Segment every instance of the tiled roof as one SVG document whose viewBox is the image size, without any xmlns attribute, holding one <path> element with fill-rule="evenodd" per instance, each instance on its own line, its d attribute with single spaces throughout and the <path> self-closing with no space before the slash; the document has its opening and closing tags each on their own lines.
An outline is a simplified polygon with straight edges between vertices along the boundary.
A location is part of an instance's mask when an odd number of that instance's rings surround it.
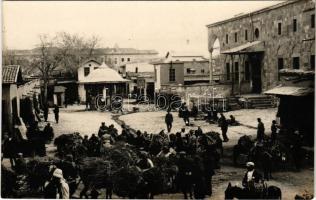
<svg viewBox="0 0 316 200">
<path fill-rule="evenodd" d="M 2 83 L 6 84 L 15 83 L 17 82 L 18 75 L 20 68 L 20 66 L 18 65 L 7 65 L 9 66 L 4 66 L 2 70 Z"/>
</svg>

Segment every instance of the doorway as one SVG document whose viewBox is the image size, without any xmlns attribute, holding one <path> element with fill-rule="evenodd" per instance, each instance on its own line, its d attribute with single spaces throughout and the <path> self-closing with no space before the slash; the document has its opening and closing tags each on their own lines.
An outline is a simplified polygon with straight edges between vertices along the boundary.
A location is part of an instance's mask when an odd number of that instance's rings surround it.
<svg viewBox="0 0 316 200">
<path fill-rule="evenodd" d="M 262 92 L 262 88 L 261 71 L 261 64 L 262 58 L 261 54 L 254 54 L 252 55 L 251 56 L 252 77 L 252 93 L 260 93 Z"/>
</svg>

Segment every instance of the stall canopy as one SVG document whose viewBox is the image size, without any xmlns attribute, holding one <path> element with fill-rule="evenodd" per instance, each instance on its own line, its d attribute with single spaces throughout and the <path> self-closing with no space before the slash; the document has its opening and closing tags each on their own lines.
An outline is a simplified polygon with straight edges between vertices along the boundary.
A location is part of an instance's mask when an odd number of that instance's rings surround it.
<svg viewBox="0 0 316 200">
<path fill-rule="evenodd" d="M 314 88 L 306 87 L 287 86 L 286 86 L 278 86 L 263 93 L 265 94 L 272 95 L 289 96 L 305 96 L 310 95 L 314 93 Z"/>
<path fill-rule="evenodd" d="M 121 76 L 116 70 L 112 69 L 109 67 L 103 62 L 99 67 L 91 72 L 84 80 L 80 81 L 80 83 L 96 84 L 109 83 L 120 83 L 126 82 L 130 81 L 121 77 Z"/>
<path fill-rule="evenodd" d="M 245 44 L 229 49 L 221 52 L 221 54 L 241 54 L 246 53 L 263 52 L 264 50 L 264 42 L 260 41 L 256 41 L 252 42 L 248 42 Z"/>
</svg>

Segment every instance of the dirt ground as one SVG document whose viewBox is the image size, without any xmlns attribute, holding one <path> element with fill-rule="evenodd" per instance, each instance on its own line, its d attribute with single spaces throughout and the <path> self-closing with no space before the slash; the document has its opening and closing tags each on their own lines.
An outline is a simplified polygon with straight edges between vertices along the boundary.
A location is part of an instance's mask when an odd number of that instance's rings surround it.
<svg viewBox="0 0 316 200">
<path fill-rule="evenodd" d="M 239 110 L 225 113 L 226 118 L 232 113 L 240 123 L 248 126 L 241 126 L 229 127 L 228 132 L 229 142 L 224 144 L 224 158 L 222 161 L 221 169 L 217 170 L 215 176 L 213 176 L 213 196 L 209 199 L 223 199 L 225 190 L 229 181 L 233 184 L 240 184 L 245 171 L 245 168 L 235 167 L 232 166 L 230 157 L 231 153 L 229 149 L 236 144 L 239 137 L 243 135 L 256 135 L 256 129 L 255 128 L 257 124 L 256 119 L 260 116 L 266 128 L 267 134 L 269 134 L 271 120 L 275 118 L 276 109 L 249 109 L 247 110 Z M 68 106 L 70 107 L 60 109 L 60 123 L 55 124 L 52 110 L 49 115 L 49 121 L 52 125 L 55 132 L 55 136 L 68 133 L 78 132 L 84 135 L 90 135 L 97 132 L 100 125 L 103 121 L 108 125 L 113 124 L 121 132 L 120 126 L 112 118 L 114 114 L 109 112 L 89 111 L 85 111 L 84 106 Z M 299 172 L 281 172 L 273 173 L 274 179 L 266 183 L 269 185 L 275 185 L 281 188 L 283 199 L 294 199 L 295 194 L 301 194 L 306 190 L 312 193 L 314 192 L 314 181 L 313 167 Z M 130 114 L 121 115 L 118 119 L 123 121 L 132 128 L 137 129 L 151 133 L 157 133 L 161 130 L 166 128 L 164 122 L 165 111 L 158 111 L 156 112 L 141 112 Z M 220 131 L 219 127 L 213 124 L 209 124 L 203 121 L 192 121 L 195 126 L 189 127 L 184 126 L 184 121 L 177 117 L 177 113 L 173 112 L 174 122 L 172 132 L 179 131 L 183 126 L 188 130 L 195 129 L 199 126 L 205 131 L 213 130 Z M 165 194 L 154 197 L 161 199 L 182 199 L 183 195 L 179 193 L 175 194 Z M 49 154 L 53 154 L 55 147 L 50 143 L 47 148 Z M 102 189 L 100 198 L 104 197 L 105 193 Z M 3 163 L 9 165 L 8 159 L 5 159 Z M 82 186 L 80 186 L 76 193 L 78 195 Z M 41 123 L 42 127 L 46 123 Z"/>
</svg>

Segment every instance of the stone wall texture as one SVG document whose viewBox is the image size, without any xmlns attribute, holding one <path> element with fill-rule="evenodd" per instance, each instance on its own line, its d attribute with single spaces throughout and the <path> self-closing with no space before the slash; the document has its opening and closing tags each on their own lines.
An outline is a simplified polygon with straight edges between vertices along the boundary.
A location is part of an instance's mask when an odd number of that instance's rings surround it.
<svg viewBox="0 0 316 200">
<path fill-rule="evenodd" d="M 289 1 L 258 11 L 245 15 L 240 16 L 224 21 L 208 25 L 208 42 L 209 52 L 212 53 L 214 43 L 218 38 L 220 45 L 220 52 L 254 41 L 263 41 L 264 49 L 261 65 L 262 92 L 278 85 L 279 83 L 278 78 L 279 74 L 278 65 L 278 58 L 283 58 L 284 62 L 284 68 L 292 68 L 293 57 L 299 57 L 300 61 L 300 69 L 311 70 L 311 56 L 315 54 L 315 28 L 311 26 L 312 17 L 315 13 L 315 3 L 311 0 L 299 0 L 295 1 Z M 226 78 L 226 63 L 230 63 L 235 62 L 239 62 L 239 68 L 241 76 L 241 83 L 248 83 L 251 87 L 251 81 L 245 81 L 244 74 L 244 63 L 249 59 L 247 54 L 234 55 L 232 59 L 231 55 L 220 54 L 218 58 L 218 64 L 213 67 L 213 76 L 221 77 L 222 83 Z M 293 20 L 296 19 L 297 25 L 297 29 L 295 33 L 293 30 Z M 243 87 L 241 93 L 249 93 L 249 87 Z M 281 23 L 281 34 L 278 33 L 278 24 Z M 254 31 L 258 29 L 259 35 L 257 38 Z M 235 40 L 235 34 L 237 34 L 237 43 Z M 225 41 L 228 36 L 228 43 Z M 247 39 L 245 37 L 247 31 Z"/>
</svg>

